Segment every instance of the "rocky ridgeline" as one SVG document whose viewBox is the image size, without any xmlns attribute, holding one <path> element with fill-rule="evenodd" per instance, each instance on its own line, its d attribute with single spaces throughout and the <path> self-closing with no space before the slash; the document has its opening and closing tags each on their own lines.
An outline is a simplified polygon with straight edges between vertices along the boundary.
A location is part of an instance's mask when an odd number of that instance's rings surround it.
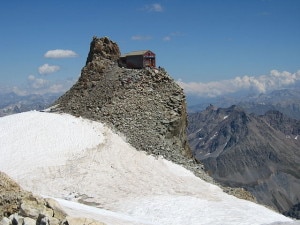
<svg viewBox="0 0 300 225">
<path fill-rule="evenodd" d="M 118 45 L 106 37 L 102 38 L 94 37 L 91 43 L 89 52 L 85 67 L 82 69 L 80 78 L 74 86 L 54 103 L 53 111 L 63 112 L 97 121 L 104 122 L 125 137 L 128 142 L 138 150 L 141 150 L 155 156 L 162 156 L 167 159 L 181 165 L 194 172 L 194 174 L 209 182 L 214 183 L 213 179 L 204 172 L 202 165 L 196 162 L 192 156 L 187 139 L 186 133 L 187 121 L 186 103 L 185 96 L 182 89 L 168 74 L 164 69 L 146 68 L 148 69 L 133 69 L 123 68 L 118 65 L 118 60 L 120 56 L 120 51 Z M 242 189 L 225 189 L 225 191 L 245 199 L 253 199 Z"/>
<path fill-rule="evenodd" d="M 161 156 L 181 164 L 188 164 L 188 161 L 193 161 L 187 140 L 186 133 L 187 118 L 185 96 L 182 90 L 164 69 L 129 69 L 119 67 L 118 62 L 120 55 L 119 46 L 107 38 L 98 38 L 94 37 L 91 43 L 90 51 L 87 59 L 86 66 L 82 69 L 81 76 L 76 84 L 64 95 L 55 102 L 56 110 L 87 118 L 98 121 L 104 122 L 120 133 L 125 136 L 127 141 L 137 149 L 156 156 Z M 195 168 L 200 165 L 194 164 Z"/>
</svg>

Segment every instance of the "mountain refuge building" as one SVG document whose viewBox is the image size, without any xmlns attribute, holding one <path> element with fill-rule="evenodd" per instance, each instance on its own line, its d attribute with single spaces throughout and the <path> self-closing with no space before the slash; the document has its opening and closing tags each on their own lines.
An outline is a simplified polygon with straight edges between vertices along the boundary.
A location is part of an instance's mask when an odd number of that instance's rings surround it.
<svg viewBox="0 0 300 225">
<path fill-rule="evenodd" d="M 156 66 L 156 54 L 149 50 L 142 50 L 140 51 L 133 51 L 129 53 L 122 55 L 121 56 L 119 60 L 119 65 L 123 67 L 135 69 L 140 69 L 148 67 L 155 68 Z"/>
</svg>

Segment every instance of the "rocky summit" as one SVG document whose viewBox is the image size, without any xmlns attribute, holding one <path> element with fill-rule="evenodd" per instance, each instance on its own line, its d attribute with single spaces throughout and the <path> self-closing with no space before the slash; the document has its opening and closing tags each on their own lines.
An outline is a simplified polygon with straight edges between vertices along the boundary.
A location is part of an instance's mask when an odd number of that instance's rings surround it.
<svg viewBox="0 0 300 225">
<path fill-rule="evenodd" d="M 188 131 L 190 144 L 193 153 L 197 159 L 203 163 L 208 173 L 221 183 L 234 187 L 244 187 L 254 195 L 259 203 L 273 207 L 284 214 L 299 219 L 300 217 L 299 205 L 300 201 L 300 156 L 299 147 L 300 121 L 288 117 L 277 111 L 269 111 L 265 115 L 259 116 L 247 113 L 242 109 L 236 106 L 225 108 L 216 108 L 211 105 L 205 110 L 199 113 L 190 114 Z"/>
<path fill-rule="evenodd" d="M 160 68 L 129 69 L 120 67 L 118 63 L 120 52 L 118 45 L 106 37 L 100 38 L 94 37 L 90 45 L 90 50 L 87 59 L 86 64 L 82 70 L 80 78 L 74 86 L 54 103 L 56 110 L 106 123 L 125 136 L 128 142 L 133 145 L 136 149 L 144 151 L 157 156 L 161 155 L 170 160 L 183 163 L 191 156 L 186 134 L 187 118 L 185 96 L 183 91 L 164 69 Z"/>
</svg>

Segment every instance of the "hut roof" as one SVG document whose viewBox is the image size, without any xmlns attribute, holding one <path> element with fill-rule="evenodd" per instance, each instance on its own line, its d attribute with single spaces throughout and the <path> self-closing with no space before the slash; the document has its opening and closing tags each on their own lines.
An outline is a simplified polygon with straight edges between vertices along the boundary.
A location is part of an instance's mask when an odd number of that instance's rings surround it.
<svg viewBox="0 0 300 225">
<path fill-rule="evenodd" d="M 129 56 L 139 55 L 143 55 L 147 52 L 151 50 L 140 50 L 138 51 L 133 51 L 125 54 L 120 57 L 124 57 Z"/>
</svg>

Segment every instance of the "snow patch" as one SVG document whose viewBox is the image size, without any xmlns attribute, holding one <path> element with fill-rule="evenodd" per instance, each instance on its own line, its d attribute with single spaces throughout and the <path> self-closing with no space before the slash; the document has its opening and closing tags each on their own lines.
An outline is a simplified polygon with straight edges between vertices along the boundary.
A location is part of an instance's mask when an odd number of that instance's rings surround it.
<svg viewBox="0 0 300 225">
<path fill-rule="evenodd" d="M 209 139 L 211 140 L 215 138 L 218 134 L 218 132 L 214 132 L 216 133 Z"/>
<path fill-rule="evenodd" d="M 228 143 L 227 141 L 224 145 L 224 147 L 225 149 Z"/>
<path fill-rule="evenodd" d="M 5 157 L 0 157 L 0 170 L 8 172 L 12 175 L 20 175 L 39 167 L 50 167 L 60 165 L 65 165 L 67 160 L 73 157 L 80 157 L 88 149 L 95 147 L 104 141 L 103 130 L 104 129 L 102 124 L 81 118 L 77 118 L 67 114 L 62 115 L 35 111 L 22 113 L 4 117 L 0 119 L 0 153 L 5 152 Z"/>
</svg>

